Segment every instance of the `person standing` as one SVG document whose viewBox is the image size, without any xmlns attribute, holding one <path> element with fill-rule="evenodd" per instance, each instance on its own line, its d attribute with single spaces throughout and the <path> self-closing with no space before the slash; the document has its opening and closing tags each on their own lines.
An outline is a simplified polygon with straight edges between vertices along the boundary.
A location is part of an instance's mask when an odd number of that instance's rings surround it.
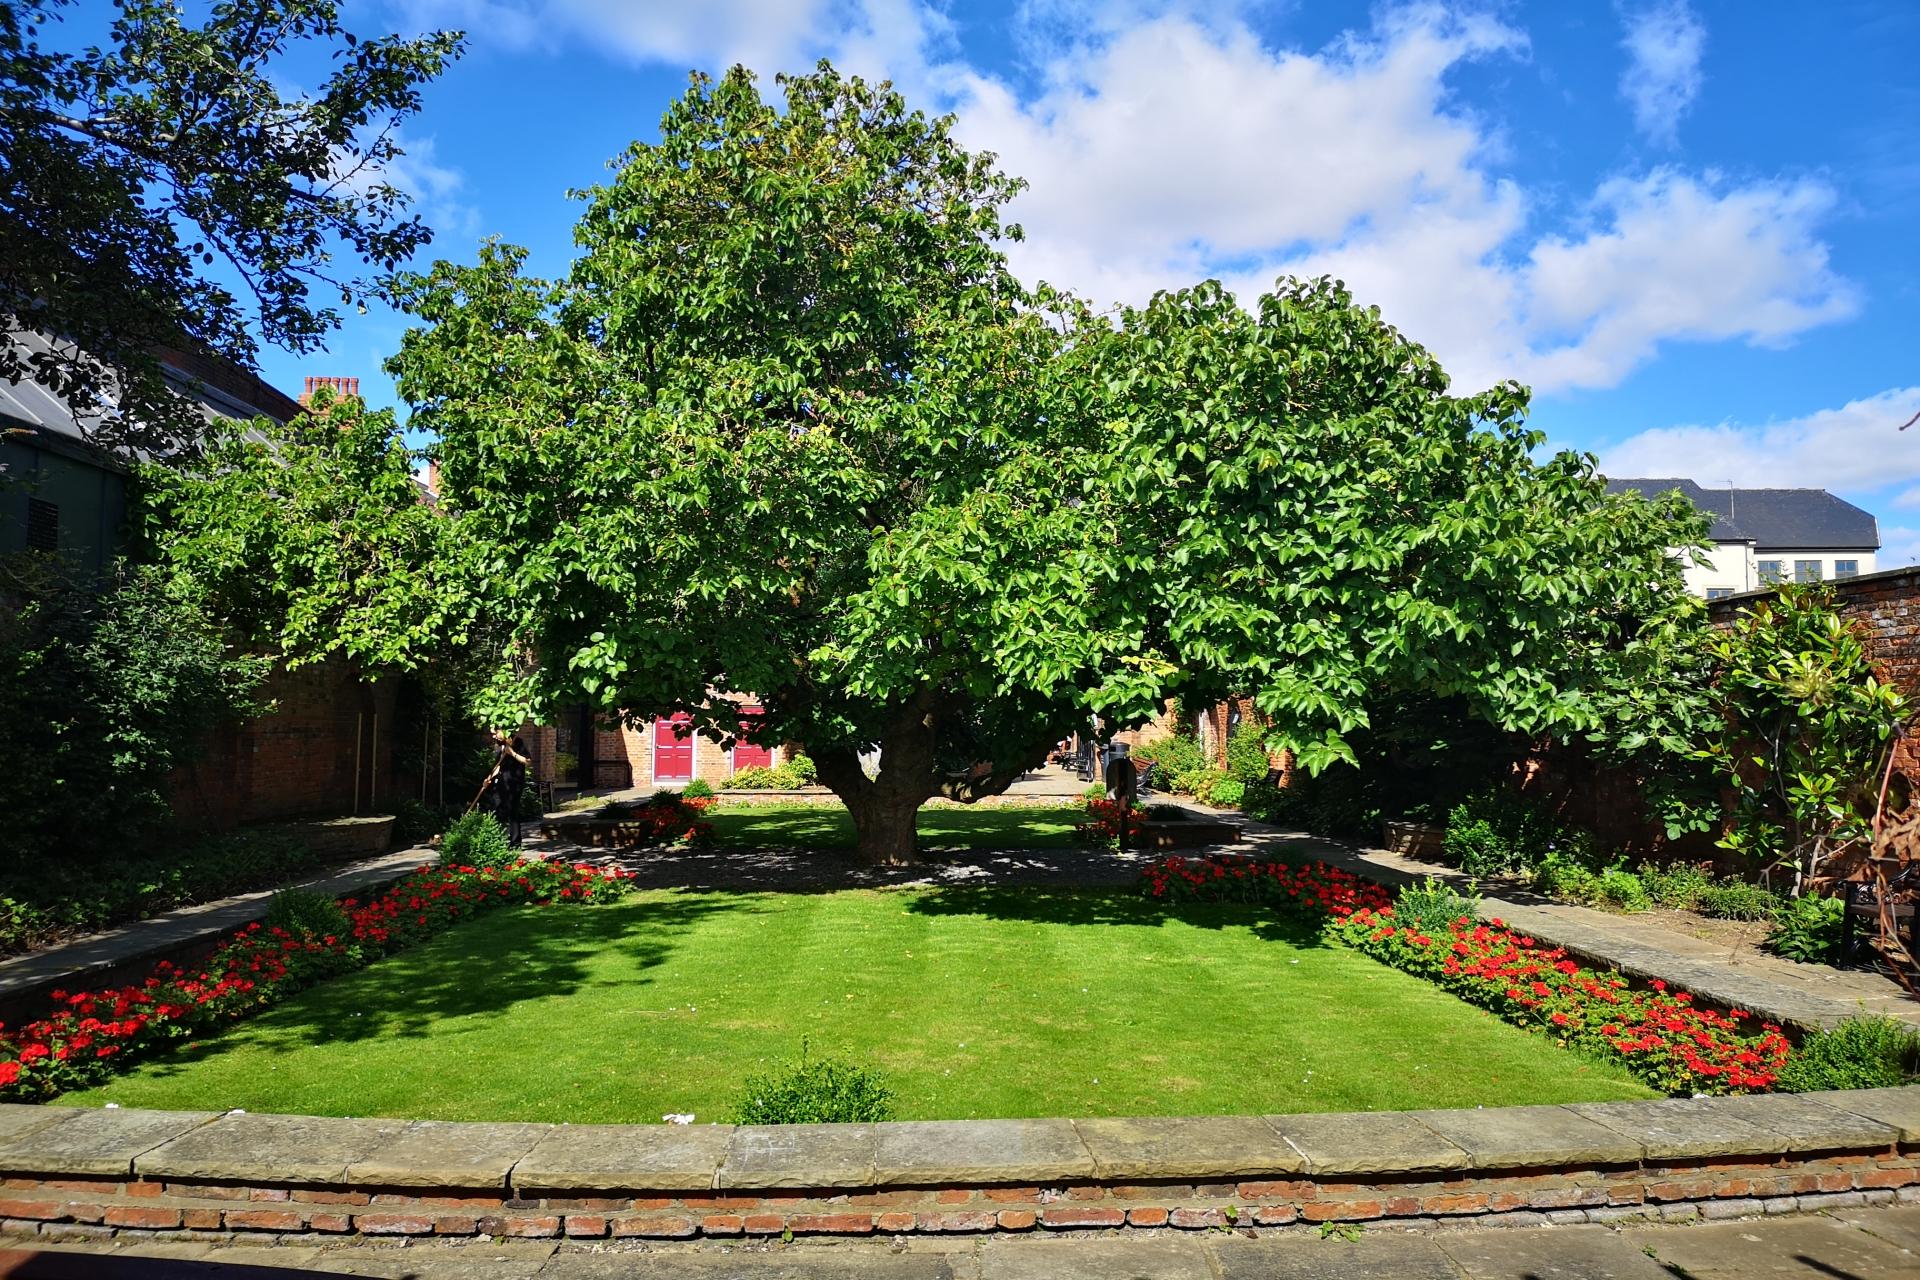
<svg viewBox="0 0 1920 1280">
<path fill-rule="evenodd" d="M 520 816 L 521 797 L 529 761 L 526 744 L 521 736 L 503 731 L 495 732 L 496 761 L 492 777 L 490 796 L 496 818 L 509 835 L 509 842 L 512 847 L 521 847 L 523 839 L 523 826 Z"/>
</svg>

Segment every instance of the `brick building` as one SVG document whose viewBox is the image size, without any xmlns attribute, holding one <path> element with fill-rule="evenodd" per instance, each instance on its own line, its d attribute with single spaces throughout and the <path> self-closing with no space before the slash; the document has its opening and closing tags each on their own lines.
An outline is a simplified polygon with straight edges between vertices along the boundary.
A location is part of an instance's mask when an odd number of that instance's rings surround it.
<svg viewBox="0 0 1920 1280">
<path fill-rule="evenodd" d="M 774 767 L 800 753 L 795 746 L 764 747 L 740 741 L 730 749 L 714 736 L 689 730 L 687 716 L 655 717 L 637 722 L 609 721 L 582 707 L 556 715 L 551 724 L 532 726 L 525 732 L 533 759 L 533 776 L 562 788 L 621 789 L 631 787 L 681 787 L 697 778 L 719 787 L 741 769 L 753 766 Z M 732 700 L 743 705 L 749 717 L 759 709 L 750 697 L 736 694 Z"/>
</svg>

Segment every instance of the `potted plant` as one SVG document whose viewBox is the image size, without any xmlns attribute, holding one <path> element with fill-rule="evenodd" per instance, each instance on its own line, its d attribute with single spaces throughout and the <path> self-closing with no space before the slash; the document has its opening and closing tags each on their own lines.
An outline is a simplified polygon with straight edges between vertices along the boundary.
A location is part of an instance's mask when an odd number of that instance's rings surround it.
<svg viewBox="0 0 1920 1280">
<path fill-rule="evenodd" d="M 1417 859 L 1437 860 L 1443 851 L 1446 831 L 1444 824 L 1433 821 L 1438 815 L 1432 805 L 1423 803 L 1406 807 L 1400 817 L 1383 819 L 1383 847 L 1390 852 Z"/>
</svg>

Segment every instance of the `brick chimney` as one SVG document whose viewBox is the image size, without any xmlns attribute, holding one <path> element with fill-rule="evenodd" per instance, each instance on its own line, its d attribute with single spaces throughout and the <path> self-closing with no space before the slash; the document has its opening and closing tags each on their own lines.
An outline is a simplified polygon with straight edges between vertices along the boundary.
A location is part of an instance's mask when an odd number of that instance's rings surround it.
<svg viewBox="0 0 1920 1280">
<path fill-rule="evenodd" d="M 310 406 L 315 392 L 322 388 L 330 389 L 336 401 L 349 397 L 359 398 L 359 379 L 354 376 L 305 376 L 305 387 L 299 399 L 302 406 Z"/>
</svg>

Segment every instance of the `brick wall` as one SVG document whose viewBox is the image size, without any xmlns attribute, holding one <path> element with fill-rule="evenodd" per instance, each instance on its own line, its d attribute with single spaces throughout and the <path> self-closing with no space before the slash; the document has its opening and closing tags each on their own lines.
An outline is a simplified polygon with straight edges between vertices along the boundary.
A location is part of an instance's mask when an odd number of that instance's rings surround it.
<svg viewBox="0 0 1920 1280">
<path fill-rule="evenodd" d="M 392 775 L 396 688 L 392 681 L 367 682 L 346 662 L 330 661 L 293 671 L 276 670 L 262 693 L 275 707 L 269 714 L 213 733 L 201 758 L 176 772 L 170 784 L 174 808 L 185 819 L 219 828 L 255 821 L 389 811 L 400 795 Z"/>
</svg>

